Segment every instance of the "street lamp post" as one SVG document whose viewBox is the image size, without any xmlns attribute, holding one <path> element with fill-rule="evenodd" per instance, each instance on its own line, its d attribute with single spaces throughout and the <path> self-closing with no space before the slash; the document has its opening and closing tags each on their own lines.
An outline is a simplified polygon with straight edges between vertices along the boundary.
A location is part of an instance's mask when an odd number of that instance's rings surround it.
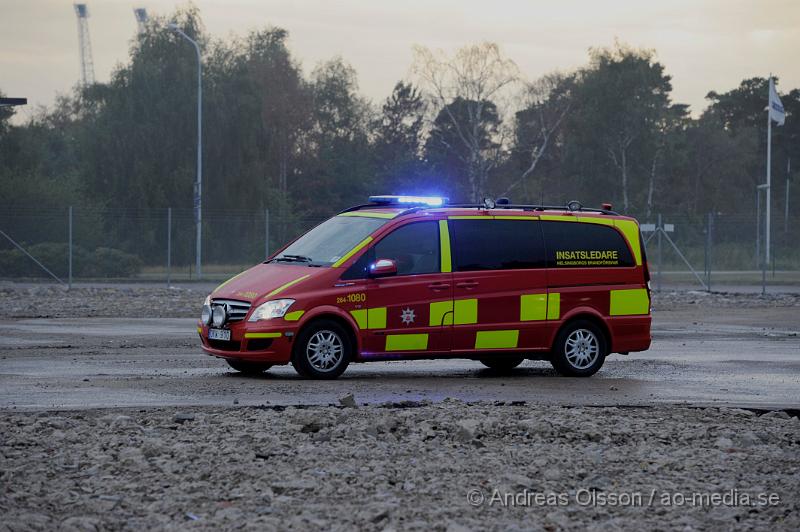
<svg viewBox="0 0 800 532">
<path fill-rule="evenodd" d="M 198 68 L 197 83 L 197 170 L 194 194 L 194 205 L 196 229 L 196 274 L 198 279 L 202 278 L 201 267 L 202 235 L 202 121 L 202 69 L 201 52 L 198 43 L 181 30 L 176 24 L 170 23 L 168 27 L 190 42 L 194 47 L 196 52 Z"/>
</svg>

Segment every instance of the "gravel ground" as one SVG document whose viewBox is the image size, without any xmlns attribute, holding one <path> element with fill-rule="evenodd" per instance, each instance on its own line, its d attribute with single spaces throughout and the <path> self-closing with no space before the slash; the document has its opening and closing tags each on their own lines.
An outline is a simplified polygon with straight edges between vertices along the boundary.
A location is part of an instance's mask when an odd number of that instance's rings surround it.
<svg viewBox="0 0 800 532">
<path fill-rule="evenodd" d="M 169 288 L 139 287 L 79 287 L 68 290 L 59 286 L 47 285 L 28 287 L 17 287 L 12 285 L 0 286 L 0 301 L 5 302 L 0 308 L 0 318 L 141 317 L 163 318 L 170 317 L 193 317 L 198 316 L 204 300 L 208 294 L 206 290 L 178 287 Z"/>
<path fill-rule="evenodd" d="M 441 403 L 409 403 L 384 406 L 288 408 L 170 409 L 29 413 L 0 412 L 0 530 L 282 529 L 307 530 L 604 530 L 627 529 L 660 530 L 800 530 L 800 420 L 783 412 L 757 413 L 734 409 L 647 408 L 641 409 L 544 407 L 527 404 L 469 404 L 447 399 Z M 765 498 L 753 505 L 744 504 L 761 493 Z"/>
<path fill-rule="evenodd" d="M 800 520 L 800 420 L 780 411 L 759 415 L 747 410 L 675 407 L 625 408 L 564 407 L 530 403 L 469 403 L 447 400 L 382 406 L 251 407 L 213 408 L 208 407 L 22 412 L 0 409 L 0 530 L 238 529 L 387 530 L 648 530 L 799 530 Z M 196 317 L 207 288 L 80 287 L 68 292 L 57 286 L 0 285 L 0 318 Z M 709 321 L 794 329 L 800 295 L 761 295 L 694 292 L 665 292 L 654 296 L 655 315 L 681 325 Z M 82 355 L 119 356 L 110 345 L 89 337 L 76 347 Z M 164 341 L 146 350 L 159 349 L 161 364 L 171 365 Z M 286 386 L 308 402 L 299 384 L 287 380 Z M 466 380 L 467 396 L 474 400 L 476 384 Z"/>
<path fill-rule="evenodd" d="M 753 308 L 769 308 L 792 307 L 800 306 L 800 294 L 789 293 L 771 294 L 764 295 L 752 293 L 745 293 L 693 291 L 665 291 L 653 294 L 653 311 L 678 310 L 689 310 L 694 307 L 715 309 L 724 308 L 738 309 Z"/>
<path fill-rule="evenodd" d="M 98 317 L 194 317 L 198 315 L 203 301 L 208 294 L 207 290 L 197 287 L 191 288 L 181 287 L 165 288 L 143 287 L 78 287 L 68 291 L 60 286 L 48 285 L 21 287 L 10 284 L 0 284 L 0 318 L 61 318 Z M 654 294 L 653 307 L 655 311 L 692 309 L 697 307 L 720 308 L 767 308 L 800 306 L 800 294 L 770 294 L 763 296 L 756 294 L 691 291 L 666 291 Z"/>
</svg>

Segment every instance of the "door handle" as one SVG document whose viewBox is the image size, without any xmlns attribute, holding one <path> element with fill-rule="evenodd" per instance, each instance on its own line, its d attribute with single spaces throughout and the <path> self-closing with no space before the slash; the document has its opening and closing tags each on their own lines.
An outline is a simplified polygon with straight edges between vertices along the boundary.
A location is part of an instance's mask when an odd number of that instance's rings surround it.
<svg viewBox="0 0 800 532">
<path fill-rule="evenodd" d="M 476 287 L 480 284 L 476 281 L 464 281 L 456 284 L 456 287 L 460 288 L 471 289 Z"/>
<path fill-rule="evenodd" d="M 434 291 L 440 291 L 449 289 L 450 285 L 447 283 L 433 283 L 428 285 L 428 288 Z"/>
</svg>

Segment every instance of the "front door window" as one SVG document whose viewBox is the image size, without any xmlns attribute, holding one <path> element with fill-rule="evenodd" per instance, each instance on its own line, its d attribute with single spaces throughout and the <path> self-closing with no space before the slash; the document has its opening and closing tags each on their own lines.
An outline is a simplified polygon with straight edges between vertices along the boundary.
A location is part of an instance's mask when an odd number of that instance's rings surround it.
<svg viewBox="0 0 800 532">
<path fill-rule="evenodd" d="M 437 221 L 412 222 L 397 228 L 374 244 L 352 267 L 353 275 L 362 274 L 366 276 L 369 265 L 380 259 L 391 259 L 397 264 L 397 275 L 369 280 L 367 291 L 366 334 L 362 336 L 364 345 L 363 354 L 367 357 L 372 354 L 447 352 L 450 348 L 450 327 L 446 326 L 439 310 L 443 302 L 448 306 L 452 298 L 451 272 L 441 272 L 440 229 Z"/>
</svg>

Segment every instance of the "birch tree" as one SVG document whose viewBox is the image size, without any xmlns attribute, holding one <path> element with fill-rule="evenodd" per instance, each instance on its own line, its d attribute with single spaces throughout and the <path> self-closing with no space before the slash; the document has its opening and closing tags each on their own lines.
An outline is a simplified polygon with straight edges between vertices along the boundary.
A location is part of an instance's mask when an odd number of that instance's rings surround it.
<svg viewBox="0 0 800 532">
<path fill-rule="evenodd" d="M 412 70 L 437 113 L 443 112 L 456 134 L 457 141 L 466 153 L 467 182 L 469 193 L 473 200 L 478 200 L 486 193 L 489 174 L 496 164 L 496 153 L 487 148 L 484 127 L 488 108 L 496 108 L 497 100 L 502 99 L 504 90 L 519 80 L 519 72 L 515 63 L 503 56 L 497 44 L 486 42 L 462 47 L 450 57 L 440 50 L 435 52 L 423 46 L 415 46 Z M 457 106 L 462 113 L 454 113 L 453 102 L 460 102 Z M 493 147 L 499 143 L 488 143 Z"/>
<path fill-rule="evenodd" d="M 510 183 L 502 195 L 506 196 L 520 187 L 524 190 L 525 196 L 529 196 L 527 184 L 550 149 L 556 135 L 569 112 L 572 105 L 569 88 L 573 77 L 558 73 L 550 73 L 533 82 L 526 83 L 521 93 L 522 109 L 516 113 L 514 156 L 522 165 L 519 175 Z"/>
</svg>

